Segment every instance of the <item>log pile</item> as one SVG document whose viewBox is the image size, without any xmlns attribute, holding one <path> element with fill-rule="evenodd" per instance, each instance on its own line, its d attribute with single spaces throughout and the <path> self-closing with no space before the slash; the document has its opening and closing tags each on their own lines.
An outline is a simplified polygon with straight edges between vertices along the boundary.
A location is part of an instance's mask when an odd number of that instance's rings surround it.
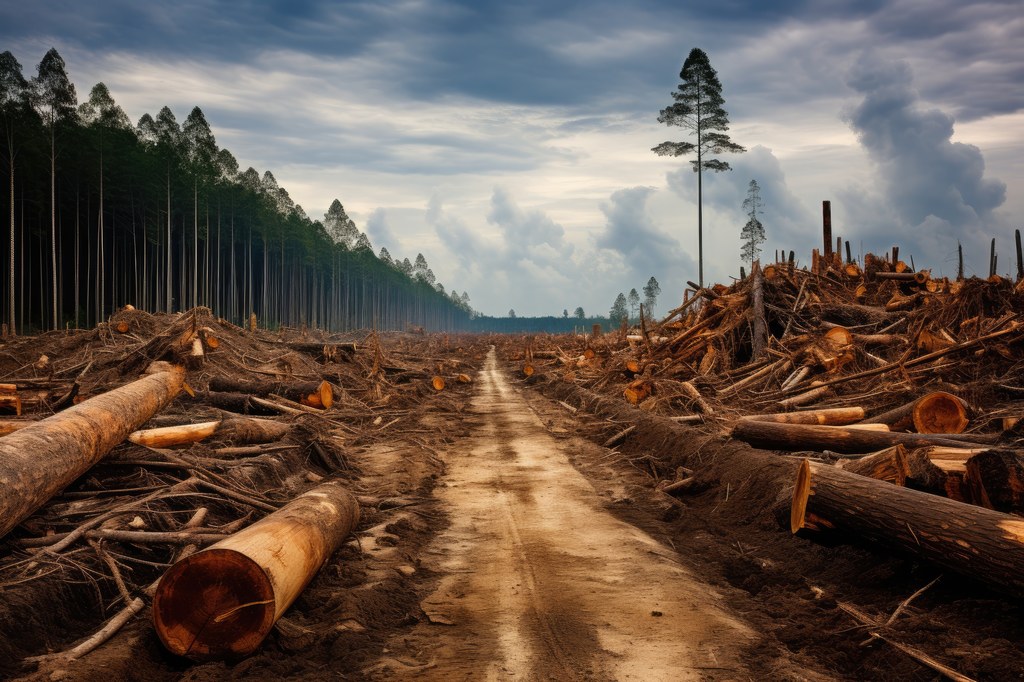
<svg viewBox="0 0 1024 682">
<path fill-rule="evenodd" d="M 657 323 L 644 319 L 628 333 L 527 340 L 537 374 L 618 398 L 628 405 L 805 461 L 793 500 L 793 529 L 855 532 L 903 551 L 920 554 L 968 574 L 984 563 L 979 579 L 1004 586 L 1020 551 L 1024 488 L 1024 460 L 1018 419 L 1024 410 L 1024 283 L 999 278 L 950 280 L 910 268 L 897 257 L 866 255 L 861 263 L 843 262 L 837 252 L 821 257 L 815 252 L 809 267 L 798 268 L 792 259 L 752 268 L 752 275 L 729 286 L 691 287 L 682 304 Z M 660 488 L 686 491 L 688 477 L 677 473 Z M 971 546 L 966 552 L 951 549 L 959 542 Z M 947 524 L 943 535 L 927 524 Z M 1024 595 L 1024 585 L 1013 584 L 1012 591 Z M 1018 529 L 1000 536 L 1000 529 Z"/>
</svg>

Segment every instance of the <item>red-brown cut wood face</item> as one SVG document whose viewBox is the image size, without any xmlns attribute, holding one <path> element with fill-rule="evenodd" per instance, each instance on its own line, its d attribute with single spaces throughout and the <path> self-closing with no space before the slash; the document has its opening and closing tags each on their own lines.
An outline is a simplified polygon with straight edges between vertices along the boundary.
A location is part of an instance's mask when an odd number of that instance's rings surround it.
<svg viewBox="0 0 1024 682">
<path fill-rule="evenodd" d="M 923 397 L 916 402 L 913 410 L 913 420 L 917 433 L 962 433 L 967 426 L 969 422 L 963 401 L 957 397 L 945 392 L 933 392 Z"/>
<path fill-rule="evenodd" d="M 174 565 L 164 576 L 153 603 L 153 615 L 157 633 L 165 647 L 173 653 L 195 659 L 239 657 L 254 651 L 270 631 L 275 621 L 274 591 L 269 578 L 255 561 L 234 550 L 212 548 L 191 556 Z"/>
</svg>

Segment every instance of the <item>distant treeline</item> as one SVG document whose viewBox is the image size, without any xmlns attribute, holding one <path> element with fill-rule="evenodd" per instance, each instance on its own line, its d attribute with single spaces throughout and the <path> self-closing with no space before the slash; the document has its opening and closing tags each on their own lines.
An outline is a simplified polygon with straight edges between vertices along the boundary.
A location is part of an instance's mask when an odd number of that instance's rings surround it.
<svg viewBox="0 0 1024 682">
<path fill-rule="evenodd" d="M 612 326 L 609 319 L 600 317 L 588 318 L 547 316 L 543 317 L 500 317 L 478 316 L 469 321 L 467 330 L 475 332 L 520 333 L 572 333 L 577 332 L 589 335 L 594 324 L 600 324 L 603 331 L 620 328 L 618 324 Z"/>
<path fill-rule="evenodd" d="M 18 332 L 94 325 L 128 302 L 145 310 L 175 312 L 202 304 L 218 315 L 241 324 L 253 311 L 264 325 L 306 325 L 332 330 L 356 328 L 401 329 L 413 325 L 432 330 L 467 330 L 472 316 L 468 294 L 446 293 L 422 258 L 395 260 L 383 249 L 378 257 L 336 199 L 322 221 L 310 219 L 267 170 L 262 176 L 252 167 L 242 171 L 230 150 L 219 148 L 201 109 L 196 106 L 181 125 L 167 106 L 133 125 L 102 82 L 80 103 L 57 50 L 48 51 L 31 80 L 24 77 L 21 66 L 10 52 L 0 53 L 0 172 L 9 191 L 0 192 L 0 211 L 9 227 L 9 239 L 0 239 L 2 321 Z"/>
</svg>

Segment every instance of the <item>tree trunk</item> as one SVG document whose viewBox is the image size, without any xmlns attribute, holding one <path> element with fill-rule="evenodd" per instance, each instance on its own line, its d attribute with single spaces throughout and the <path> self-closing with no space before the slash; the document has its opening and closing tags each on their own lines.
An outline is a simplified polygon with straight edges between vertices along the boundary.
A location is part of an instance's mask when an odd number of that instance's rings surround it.
<svg viewBox="0 0 1024 682">
<path fill-rule="evenodd" d="M 359 506 L 354 497 L 337 483 L 328 483 L 309 491 L 260 521 L 211 547 L 176 563 L 161 579 L 153 604 L 153 618 L 156 631 L 164 646 L 173 653 L 199 660 L 245 656 L 256 649 L 279 618 L 359 522 Z"/>
<path fill-rule="evenodd" d="M 248 417 L 240 417 L 214 421 L 133 431 L 128 438 L 131 442 L 148 447 L 160 448 L 202 441 L 208 438 L 238 445 L 245 444 L 274 442 L 284 437 L 291 429 L 291 425 L 273 420 Z"/>
<path fill-rule="evenodd" d="M 240 380 L 227 377 L 212 377 L 209 383 L 209 390 L 217 392 L 244 393 L 249 395 L 262 396 L 273 394 L 280 395 L 314 407 L 330 408 L 334 402 L 334 393 L 332 385 L 326 381 L 317 382 L 313 381 L 275 382 L 248 380 Z"/>
<path fill-rule="evenodd" d="M 1009 451 L 991 450 L 975 455 L 966 461 L 965 483 L 969 491 L 973 502 L 987 508 L 1005 512 L 1019 513 L 1024 510 L 1024 460 L 1018 454 Z"/>
<path fill-rule="evenodd" d="M 804 527 L 810 515 L 821 518 L 837 529 L 854 533 L 870 540 L 922 557 L 956 572 L 990 584 L 1002 592 L 1024 597 L 1024 572 L 1019 571 L 1024 562 L 1024 522 L 1018 517 L 891 485 L 826 465 L 805 461 L 798 472 L 791 508 L 791 529 L 794 533 Z"/>
<path fill-rule="evenodd" d="M 62 412 L 4 437 L 0 441 L 0 491 L 0 537 L 5 535 L 46 502 L 103 458 L 108 452 L 153 415 L 167 405 L 182 389 L 185 373 L 179 368 L 163 364 L 152 367 L 157 371 L 134 382 L 85 401 Z"/>
<path fill-rule="evenodd" d="M 844 408 L 827 408 L 794 412 L 746 415 L 740 418 L 747 421 L 759 421 L 794 424 L 841 425 L 851 424 L 863 419 L 865 413 L 863 407 L 846 407 Z"/>
<path fill-rule="evenodd" d="M 768 332 L 765 317 L 765 313 L 763 289 L 763 276 L 760 265 L 760 260 L 753 262 L 751 276 L 753 281 L 752 290 L 752 361 L 762 360 L 767 352 Z"/>
<path fill-rule="evenodd" d="M 840 469 L 878 480 L 889 482 L 899 486 L 904 486 L 910 470 L 907 460 L 906 448 L 900 444 L 855 460 L 841 460 L 837 465 Z"/>
<path fill-rule="evenodd" d="M 321 343 L 299 342 L 290 342 L 283 345 L 293 350 L 307 354 L 324 361 L 341 361 L 346 360 L 357 351 L 357 343 Z"/>
<path fill-rule="evenodd" d="M 226 411 L 247 415 L 257 415 L 270 416 L 280 413 L 257 404 L 250 399 L 254 396 L 244 393 L 208 391 L 206 392 L 197 392 L 198 401 Z"/>
<path fill-rule="evenodd" d="M 909 403 L 892 409 L 864 420 L 865 423 L 886 423 L 895 431 L 901 431 L 913 427 L 916 432 L 928 434 L 961 434 L 969 423 L 966 406 L 963 400 L 949 393 L 939 391 L 927 394 Z"/>
<path fill-rule="evenodd" d="M 789 450 L 826 449 L 844 453 L 871 453 L 900 443 L 909 448 L 936 445 L 967 448 L 972 446 L 985 447 L 980 444 L 944 439 L 941 435 L 885 432 L 855 429 L 844 427 L 777 423 L 739 420 L 733 428 L 732 437 L 758 447 Z"/>
</svg>

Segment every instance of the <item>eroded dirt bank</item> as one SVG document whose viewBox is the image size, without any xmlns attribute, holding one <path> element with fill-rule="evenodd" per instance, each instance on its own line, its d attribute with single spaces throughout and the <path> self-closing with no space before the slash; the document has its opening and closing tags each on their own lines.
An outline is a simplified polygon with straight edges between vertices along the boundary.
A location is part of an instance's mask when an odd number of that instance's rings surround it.
<svg viewBox="0 0 1024 682">
<path fill-rule="evenodd" d="M 437 679 L 681 680 L 690 679 L 733 679 L 747 676 L 742 653 L 758 637 L 742 620 L 724 610 L 715 591 L 697 579 L 675 559 L 675 551 L 607 512 L 604 499 L 569 460 L 573 450 L 590 445 L 553 435 L 498 367 L 492 350 L 479 377 L 469 422 L 471 434 L 448 449 L 447 472 L 436 493 L 452 523 L 429 547 L 424 564 L 440 576 L 438 588 L 421 603 L 428 620 L 391 643 L 392 659 L 378 667 L 378 678 Z"/>
</svg>

